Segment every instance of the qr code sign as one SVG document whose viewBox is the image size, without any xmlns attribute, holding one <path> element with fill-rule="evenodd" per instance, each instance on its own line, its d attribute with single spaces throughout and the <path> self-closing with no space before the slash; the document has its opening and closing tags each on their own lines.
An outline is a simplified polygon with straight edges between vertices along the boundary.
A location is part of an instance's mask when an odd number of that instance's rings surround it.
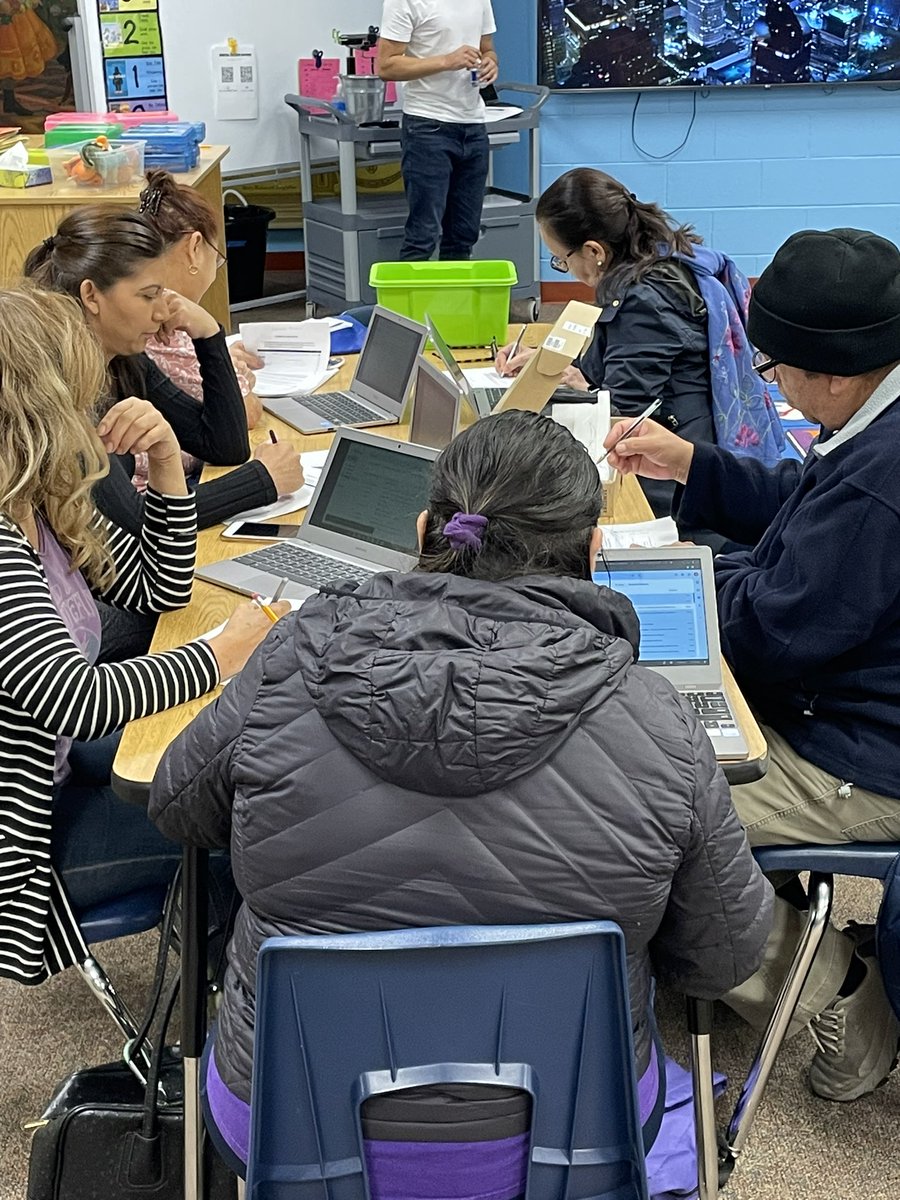
<svg viewBox="0 0 900 1200">
<path fill-rule="evenodd" d="M 223 66 L 221 69 L 221 79 L 223 84 L 233 84 L 235 81 L 235 76 L 234 67 L 230 66 Z"/>
<path fill-rule="evenodd" d="M 243 84 L 249 84 L 253 82 L 253 70 L 252 66 L 240 66 L 240 82 Z"/>
</svg>

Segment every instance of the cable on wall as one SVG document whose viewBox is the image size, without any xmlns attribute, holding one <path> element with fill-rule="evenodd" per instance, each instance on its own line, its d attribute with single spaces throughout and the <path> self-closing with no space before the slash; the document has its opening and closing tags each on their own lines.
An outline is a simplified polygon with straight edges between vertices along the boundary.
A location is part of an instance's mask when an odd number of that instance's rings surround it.
<svg viewBox="0 0 900 1200">
<path fill-rule="evenodd" d="M 693 128 L 697 113 L 698 90 L 694 89 L 692 93 L 692 110 L 687 129 L 680 143 L 671 150 L 662 154 L 655 154 L 643 147 L 638 141 L 636 129 L 636 124 L 640 103 L 645 93 L 638 91 L 633 108 L 631 119 L 631 140 L 638 152 L 648 158 L 656 160 L 665 160 L 672 157 L 685 147 L 687 143 Z"/>
</svg>

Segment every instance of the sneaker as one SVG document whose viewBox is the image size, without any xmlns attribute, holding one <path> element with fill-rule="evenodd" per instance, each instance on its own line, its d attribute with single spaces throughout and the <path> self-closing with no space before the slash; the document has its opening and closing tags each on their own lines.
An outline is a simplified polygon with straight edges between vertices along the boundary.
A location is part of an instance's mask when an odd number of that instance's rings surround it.
<svg viewBox="0 0 900 1200">
<path fill-rule="evenodd" d="M 812 1092 L 821 1098 L 841 1102 L 852 1101 L 874 1090 L 884 1082 L 896 1064 L 900 1033 L 900 1025 L 888 1001 L 877 965 L 874 960 L 864 958 L 865 977 L 850 996 L 839 996 L 810 1023 L 810 1030 L 818 1048 L 809 1070 L 809 1082 Z"/>
</svg>

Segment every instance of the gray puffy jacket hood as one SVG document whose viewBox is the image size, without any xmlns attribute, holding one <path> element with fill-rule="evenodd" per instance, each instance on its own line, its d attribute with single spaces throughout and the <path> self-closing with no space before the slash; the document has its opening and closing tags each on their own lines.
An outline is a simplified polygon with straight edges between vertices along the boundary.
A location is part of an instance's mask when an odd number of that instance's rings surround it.
<svg viewBox="0 0 900 1200">
<path fill-rule="evenodd" d="M 231 942 L 215 1057 L 225 1084 L 246 1101 L 250 1094 L 257 952 L 265 937 L 301 932 L 332 933 L 449 924 L 519 924 L 614 918 L 624 930 L 637 1064 L 644 1069 L 650 1056 L 649 1001 L 653 973 L 699 996 L 720 996 L 757 967 L 771 918 L 767 887 L 754 863 L 706 734 L 665 679 L 633 662 L 639 627 L 628 600 L 585 579 L 529 577 L 492 585 L 449 575 L 379 575 L 357 589 L 330 589 L 278 623 L 244 670 L 171 746 L 154 780 L 149 811 L 165 834 L 178 840 L 230 848 L 235 879 L 244 901 Z"/>
<path fill-rule="evenodd" d="M 317 709 L 338 741 L 381 777 L 397 785 L 439 795 L 471 796 L 505 786 L 545 761 L 566 740 L 578 715 L 597 709 L 620 684 L 636 650 L 639 624 L 629 601 L 615 592 L 575 579 L 533 577 L 494 585 L 444 574 L 382 575 L 336 604 L 333 598 L 318 598 L 305 607 L 300 629 L 302 672 Z"/>
</svg>

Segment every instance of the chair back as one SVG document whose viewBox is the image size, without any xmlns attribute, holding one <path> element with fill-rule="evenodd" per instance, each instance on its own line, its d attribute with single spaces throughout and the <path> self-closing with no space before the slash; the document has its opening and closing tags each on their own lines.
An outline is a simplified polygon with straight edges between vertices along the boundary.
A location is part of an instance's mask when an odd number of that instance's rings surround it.
<svg viewBox="0 0 900 1200">
<path fill-rule="evenodd" d="M 379 933 L 269 939 L 259 951 L 250 1149 L 247 1178 L 248 1200 L 367 1200 L 368 1192 L 359 1105 L 372 1095 L 434 1083 L 458 1082 L 516 1086 L 532 1094 L 532 1119 L 526 1200 L 647 1200 L 623 936 L 617 925 L 603 921 L 541 926 L 485 926 L 412 929 Z"/>
</svg>

